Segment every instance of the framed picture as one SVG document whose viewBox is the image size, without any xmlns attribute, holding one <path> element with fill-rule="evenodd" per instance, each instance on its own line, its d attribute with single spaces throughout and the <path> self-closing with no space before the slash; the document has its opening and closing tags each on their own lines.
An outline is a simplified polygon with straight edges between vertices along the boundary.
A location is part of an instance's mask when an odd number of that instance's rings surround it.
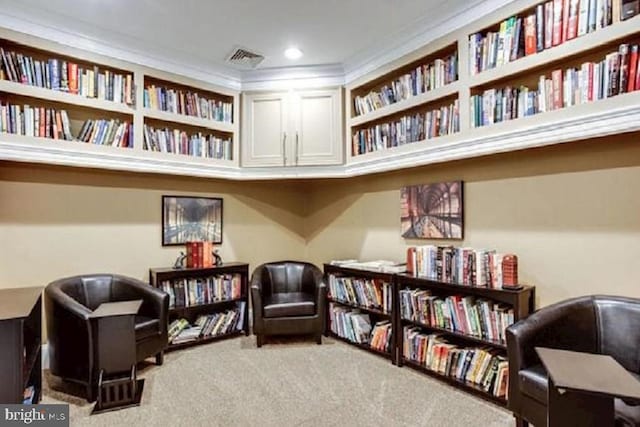
<svg viewBox="0 0 640 427">
<path fill-rule="evenodd" d="M 219 198 L 189 197 L 180 196 L 162 196 L 162 246 L 182 245 L 188 241 L 210 241 L 217 244 L 222 244 L 223 208 L 223 200 Z"/>
<path fill-rule="evenodd" d="M 401 230 L 403 238 L 434 239 L 463 239 L 463 204 L 462 181 L 454 181 L 422 185 L 406 186 L 401 189 Z"/>
</svg>

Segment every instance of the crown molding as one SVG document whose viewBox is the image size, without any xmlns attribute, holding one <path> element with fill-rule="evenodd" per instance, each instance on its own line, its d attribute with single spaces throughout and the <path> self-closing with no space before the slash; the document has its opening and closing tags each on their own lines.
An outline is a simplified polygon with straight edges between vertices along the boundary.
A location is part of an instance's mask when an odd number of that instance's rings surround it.
<svg viewBox="0 0 640 427">
<path fill-rule="evenodd" d="M 49 40 L 63 45 L 87 51 L 112 58 L 176 74 L 235 90 L 241 90 L 241 77 L 240 72 L 229 68 L 212 69 L 214 68 L 174 62 L 169 57 L 158 57 L 137 51 L 111 46 L 103 41 L 70 31 L 61 30 L 60 28 L 33 22 L 18 16 L 12 15 L 8 10 L 1 10 L 0 15 L 0 20 L 2 27 L 14 31 Z"/>
<path fill-rule="evenodd" d="M 344 63 L 345 75 L 345 83 L 347 84 L 381 67 L 415 51 L 442 37 L 455 31 L 510 3 L 514 0 L 481 0 L 469 3 L 472 5 L 463 11 L 451 14 L 439 24 L 428 23 L 429 18 L 425 17 L 419 20 L 408 28 L 393 35 L 384 42 L 348 60 Z"/>
<path fill-rule="evenodd" d="M 282 90 L 302 88 L 314 88 L 334 86 L 340 86 L 344 84 L 344 69 L 341 64 L 330 64 L 326 65 L 321 65 L 290 67 L 271 68 L 246 71 L 242 73 L 242 91 L 275 90 Z"/>
</svg>

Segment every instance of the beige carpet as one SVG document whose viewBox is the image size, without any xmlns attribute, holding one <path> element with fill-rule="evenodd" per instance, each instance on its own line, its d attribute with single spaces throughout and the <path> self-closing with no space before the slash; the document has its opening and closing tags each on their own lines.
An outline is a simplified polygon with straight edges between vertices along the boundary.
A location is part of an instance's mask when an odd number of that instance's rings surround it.
<svg viewBox="0 0 640 427">
<path fill-rule="evenodd" d="M 513 425 L 513 418 L 507 411 L 405 367 L 399 369 L 386 360 L 340 342 L 324 338 L 323 345 L 318 346 L 312 340 L 296 339 L 268 343 L 260 349 L 256 348 L 255 337 L 242 337 L 171 353 L 166 356 L 164 365 L 160 367 L 150 365 L 141 371 L 140 376 L 146 379 L 142 403 L 139 407 L 92 416 L 88 415 L 94 406 L 79 398 L 46 388 L 43 403 L 70 403 L 71 426 L 302 426 L 468 426 L 498 427 Z M 46 374 L 46 383 L 59 388 L 59 381 Z"/>
</svg>

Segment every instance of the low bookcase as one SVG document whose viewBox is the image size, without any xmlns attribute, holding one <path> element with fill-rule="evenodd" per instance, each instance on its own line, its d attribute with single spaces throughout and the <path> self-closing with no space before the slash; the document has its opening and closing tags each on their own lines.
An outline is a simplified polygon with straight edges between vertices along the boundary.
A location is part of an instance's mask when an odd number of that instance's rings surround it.
<svg viewBox="0 0 640 427">
<path fill-rule="evenodd" d="M 242 335 L 249 335 L 248 308 L 248 263 L 232 262 L 219 266 L 207 268 L 186 268 L 182 269 L 164 268 L 150 268 L 149 273 L 149 283 L 153 286 L 166 291 L 171 287 L 173 294 L 169 311 L 169 323 L 179 319 L 186 319 L 192 326 L 199 317 L 214 315 L 236 309 L 240 310 L 241 318 L 236 320 L 236 325 L 239 321 L 243 327 L 227 332 L 204 336 L 188 341 L 177 343 L 170 343 L 167 349 L 169 351 Z M 215 287 L 216 280 L 225 280 L 236 281 L 236 287 L 239 281 L 239 291 L 235 295 L 211 293 Z"/>
<path fill-rule="evenodd" d="M 0 402 L 6 404 L 39 403 L 42 390 L 42 370 L 41 366 L 42 352 L 41 347 L 42 309 L 42 287 L 27 287 L 29 288 L 6 289 L 0 290 L 0 379 Z"/>
<path fill-rule="evenodd" d="M 327 320 L 326 335 L 388 359 L 396 365 L 396 349 L 397 323 L 394 319 L 397 311 L 396 285 L 392 274 L 366 271 L 335 266 L 330 264 L 324 264 L 324 271 L 328 283 L 327 304 Z M 373 331 L 376 325 L 387 327 L 391 335 L 389 344 L 386 350 L 374 348 L 370 342 L 358 342 L 336 333 L 337 327 L 332 324 L 332 320 L 336 315 L 331 313 L 334 306 L 340 312 L 358 312 L 368 316 Z M 352 293 L 336 295 L 335 288 L 332 283 L 345 280 L 358 281 L 366 286 L 379 288 L 378 301 L 362 299 L 363 294 Z M 386 291 L 382 291 L 386 286 Z"/>
</svg>

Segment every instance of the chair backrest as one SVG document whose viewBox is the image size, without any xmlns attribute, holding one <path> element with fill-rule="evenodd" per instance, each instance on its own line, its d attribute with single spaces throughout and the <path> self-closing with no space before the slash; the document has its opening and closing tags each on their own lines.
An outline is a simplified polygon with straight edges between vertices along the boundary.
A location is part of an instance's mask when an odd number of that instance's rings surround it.
<svg viewBox="0 0 640 427">
<path fill-rule="evenodd" d="M 312 293 L 315 291 L 315 285 L 314 272 L 322 274 L 319 269 L 314 265 L 306 262 L 290 261 L 278 261 L 280 262 L 265 263 L 261 279 L 263 286 L 263 291 L 265 294 L 280 293 L 290 293 L 295 292 Z"/>
<path fill-rule="evenodd" d="M 594 302 L 598 320 L 599 353 L 610 355 L 627 370 L 640 374 L 640 299 L 606 296 L 595 296 Z"/>
</svg>

